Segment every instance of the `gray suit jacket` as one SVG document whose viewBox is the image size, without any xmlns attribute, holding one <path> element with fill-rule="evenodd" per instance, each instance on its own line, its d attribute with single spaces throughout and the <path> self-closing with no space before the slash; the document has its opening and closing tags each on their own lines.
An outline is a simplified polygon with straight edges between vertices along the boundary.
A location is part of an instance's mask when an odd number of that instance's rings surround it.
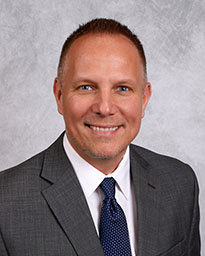
<svg viewBox="0 0 205 256">
<path fill-rule="evenodd" d="M 59 139 L 46 150 L 23 163 L 15 167 L 0 173 L 0 256 L 103 256 L 103 252 L 81 187 L 73 169 L 63 149 L 62 140 L 63 134 Z M 195 176 L 191 168 L 178 160 L 160 155 L 139 147 L 131 145 L 130 155 L 131 161 L 131 173 L 136 197 L 137 211 L 137 238 L 138 256 L 200 256 L 200 243 L 198 226 L 199 222 L 198 197 L 198 188 Z"/>
</svg>

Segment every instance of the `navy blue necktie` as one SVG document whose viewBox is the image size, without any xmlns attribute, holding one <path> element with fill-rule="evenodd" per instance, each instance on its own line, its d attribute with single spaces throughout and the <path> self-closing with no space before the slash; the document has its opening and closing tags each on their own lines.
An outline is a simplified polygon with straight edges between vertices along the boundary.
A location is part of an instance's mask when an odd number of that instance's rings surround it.
<svg viewBox="0 0 205 256">
<path fill-rule="evenodd" d="M 101 244 L 104 252 L 104 256 L 131 256 L 131 250 L 130 246 L 129 235 L 127 225 L 126 218 L 122 209 L 115 199 L 115 180 L 112 178 L 105 178 L 100 185 L 101 188 L 105 194 L 105 198 L 103 202 L 101 210 L 100 225 L 100 232 L 99 230 Z"/>
</svg>

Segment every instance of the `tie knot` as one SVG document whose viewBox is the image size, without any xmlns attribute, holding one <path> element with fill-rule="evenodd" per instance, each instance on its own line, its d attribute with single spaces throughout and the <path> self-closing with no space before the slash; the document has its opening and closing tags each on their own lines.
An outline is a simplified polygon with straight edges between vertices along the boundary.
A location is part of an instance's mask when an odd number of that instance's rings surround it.
<svg viewBox="0 0 205 256">
<path fill-rule="evenodd" d="M 100 186 L 103 191 L 105 195 L 105 197 L 112 198 L 116 197 L 115 196 L 115 183 L 116 183 L 115 179 L 111 177 L 112 178 L 106 178 L 101 182 Z"/>
</svg>

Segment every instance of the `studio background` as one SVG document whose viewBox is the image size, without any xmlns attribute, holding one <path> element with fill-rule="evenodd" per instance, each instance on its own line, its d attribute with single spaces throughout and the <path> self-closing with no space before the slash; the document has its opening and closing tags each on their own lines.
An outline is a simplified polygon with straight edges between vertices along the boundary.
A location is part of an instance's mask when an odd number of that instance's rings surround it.
<svg viewBox="0 0 205 256">
<path fill-rule="evenodd" d="M 79 25 L 93 18 L 100 17 L 114 18 L 127 26 L 139 36 L 144 46 L 148 65 L 148 78 L 152 85 L 152 94 L 140 132 L 134 143 L 148 148 L 154 151 L 178 158 L 192 166 L 198 178 L 200 189 L 201 223 L 202 255 L 205 255 L 205 160 L 205 31 L 205 0 L 199 0 L 107 0 L 102 1 L 58 0 L 15 0 L 0 0 L 0 118 L 0 171 L 17 164 L 44 149 L 53 142 L 64 129 L 64 123 L 57 111 L 54 97 L 52 92 L 52 88 L 62 44 L 68 35 Z"/>
</svg>

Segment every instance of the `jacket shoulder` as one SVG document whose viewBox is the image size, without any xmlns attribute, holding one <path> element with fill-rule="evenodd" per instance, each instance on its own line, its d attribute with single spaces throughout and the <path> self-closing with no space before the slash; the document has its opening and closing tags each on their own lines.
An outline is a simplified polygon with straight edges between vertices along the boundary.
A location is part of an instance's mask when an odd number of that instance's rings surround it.
<svg viewBox="0 0 205 256">
<path fill-rule="evenodd" d="M 0 172 L 0 187 L 4 187 L 4 188 L 12 186 L 17 185 L 20 183 L 28 183 L 28 180 L 32 180 L 35 176 L 39 176 L 42 169 L 44 156 L 45 154 L 45 150 L 17 165 L 13 167 L 7 169 Z"/>
<path fill-rule="evenodd" d="M 38 176 L 39 176 L 44 164 L 44 160 L 45 160 L 47 154 L 50 155 L 49 161 L 53 156 L 59 157 L 58 156 L 59 148 L 61 147 L 62 149 L 62 142 L 64 133 L 62 133 L 57 140 L 52 143 L 48 148 L 35 155 L 23 162 L 13 167 L 7 169 L 0 172 L 0 183 L 3 179 L 4 184 L 7 179 L 12 180 L 10 179 L 16 180 L 22 178 L 26 176 L 30 176 L 38 174 Z"/>
<path fill-rule="evenodd" d="M 145 148 L 135 145 L 131 144 L 130 146 L 132 157 L 140 157 L 144 163 L 148 166 L 148 168 L 152 174 L 159 175 L 159 176 L 164 175 L 168 175 L 173 177 L 173 179 L 180 178 L 190 178 L 195 180 L 196 178 L 195 174 L 193 170 L 188 164 L 183 162 L 176 158 L 161 154 L 155 152 Z"/>
</svg>

